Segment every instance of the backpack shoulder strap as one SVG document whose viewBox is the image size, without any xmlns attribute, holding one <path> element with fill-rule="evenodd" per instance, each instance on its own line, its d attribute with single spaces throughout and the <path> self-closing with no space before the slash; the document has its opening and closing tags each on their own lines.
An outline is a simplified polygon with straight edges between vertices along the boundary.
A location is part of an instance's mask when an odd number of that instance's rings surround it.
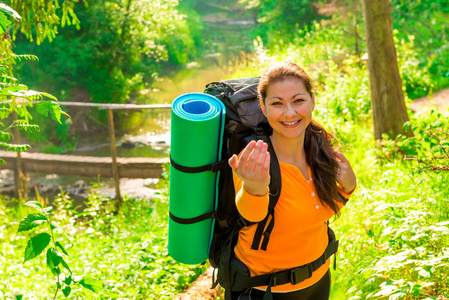
<svg viewBox="0 0 449 300">
<path fill-rule="evenodd" d="M 268 213 L 265 219 L 258 223 L 251 248 L 254 250 L 260 249 L 266 251 L 270 236 L 274 226 L 274 208 L 276 205 L 280 196 L 281 186 L 281 175 L 280 166 L 278 160 L 267 131 L 260 127 L 252 127 L 254 134 L 247 138 L 250 140 L 262 140 L 268 144 L 268 150 L 270 154 L 270 173 L 269 196 L 269 202 Z M 270 218 L 270 222 L 264 232 L 264 230 L 268 221 Z M 264 239 L 261 246 L 259 245 L 262 239 L 262 235 Z"/>
</svg>

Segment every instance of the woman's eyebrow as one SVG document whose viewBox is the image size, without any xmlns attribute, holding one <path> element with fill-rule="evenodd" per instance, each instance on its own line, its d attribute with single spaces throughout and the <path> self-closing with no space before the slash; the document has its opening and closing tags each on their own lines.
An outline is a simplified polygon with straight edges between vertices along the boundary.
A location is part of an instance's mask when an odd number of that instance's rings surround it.
<svg viewBox="0 0 449 300">
<path fill-rule="evenodd" d="M 269 100 L 277 99 L 281 100 L 285 100 L 282 97 L 278 96 L 271 96 Z M 298 93 L 294 95 L 290 98 L 292 99 L 296 98 L 298 96 L 303 96 L 308 94 L 300 93 Z"/>
</svg>

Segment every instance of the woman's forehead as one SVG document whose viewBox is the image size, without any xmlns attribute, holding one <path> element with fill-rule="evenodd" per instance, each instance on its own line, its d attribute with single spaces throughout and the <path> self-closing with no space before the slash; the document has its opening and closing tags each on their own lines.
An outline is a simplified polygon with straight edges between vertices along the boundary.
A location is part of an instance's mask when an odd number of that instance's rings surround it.
<svg viewBox="0 0 449 300">
<path fill-rule="evenodd" d="M 294 97 L 298 95 L 310 95 L 306 88 L 304 83 L 301 79 L 293 78 L 285 78 L 287 79 L 279 80 L 269 84 L 267 89 L 266 98 L 286 98 L 284 97 L 290 98 Z"/>
</svg>

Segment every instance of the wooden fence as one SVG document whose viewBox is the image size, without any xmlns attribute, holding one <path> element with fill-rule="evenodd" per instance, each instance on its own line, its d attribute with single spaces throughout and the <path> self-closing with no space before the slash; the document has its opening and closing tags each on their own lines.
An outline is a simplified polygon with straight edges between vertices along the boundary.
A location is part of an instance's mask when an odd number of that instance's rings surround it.
<svg viewBox="0 0 449 300">
<path fill-rule="evenodd" d="M 45 154 L 41 153 L 20 153 L 0 151 L 0 157 L 6 160 L 8 165 L 0 167 L 15 170 L 15 190 L 16 196 L 21 195 L 22 182 L 25 172 L 50 173 L 68 175 L 112 177 L 114 181 L 116 195 L 116 199 L 121 203 L 121 198 L 119 180 L 120 177 L 133 178 L 155 178 L 162 175 L 163 164 L 168 163 L 169 158 L 121 158 L 117 157 L 113 112 L 120 111 L 141 111 L 145 109 L 171 109 L 171 104 L 151 104 L 147 105 L 125 104 L 104 104 L 72 102 L 58 102 L 62 106 L 87 107 L 95 107 L 102 110 L 107 110 L 109 135 L 110 141 L 111 157 L 101 157 Z M 16 140 L 17 142 L 18 134 L 16 131 Z"/>
</svg>

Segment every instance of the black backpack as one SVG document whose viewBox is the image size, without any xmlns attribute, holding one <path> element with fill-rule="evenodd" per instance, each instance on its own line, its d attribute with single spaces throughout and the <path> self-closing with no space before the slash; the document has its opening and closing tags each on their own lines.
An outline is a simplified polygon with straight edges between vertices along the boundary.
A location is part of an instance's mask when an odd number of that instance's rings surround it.
<svg viewBox="0 0 449 300">
<path fill-rule="evenodd" d="M 273 211 L 280 194 L 281 186 L 281 178 L 279 164 L 269 138 L 272 130 L 261 110 L 256 91 L 259 78 L 241 78 L 209 83 L 204 92 L 213 96 L 222 101 L 226 108 L 226 114 L 222 154 L 222 161 L 226 161 L 220 172 L 218 208 L 209 255 L 209 261 L 214 268 L 218 268 L 221 264 L 228 265 L 226 261 L 219 262 L 225 245 L 231 247 L 235 246 L 238 231 L 245 226 L 254 224 L 244 219 L 239 215 L 235 203 L 235 193 L 232 170 L 227 161 L 233 154 L 239 154 L 251 140 L 262 140 L 269 145 L 268 149 L 271 158 L 270 171 L 271 181 L 269 187 L 270 192 L 268 213 L 265 219 L 259 223 L 252 244 L 252 250 L 266 250 L 274 223 Z M 265 232 L 264 229 L 271 214 L 271 220 Z M 227 256 L 232 256 L 232 251 L 228 251 Z"/>
</svg>

